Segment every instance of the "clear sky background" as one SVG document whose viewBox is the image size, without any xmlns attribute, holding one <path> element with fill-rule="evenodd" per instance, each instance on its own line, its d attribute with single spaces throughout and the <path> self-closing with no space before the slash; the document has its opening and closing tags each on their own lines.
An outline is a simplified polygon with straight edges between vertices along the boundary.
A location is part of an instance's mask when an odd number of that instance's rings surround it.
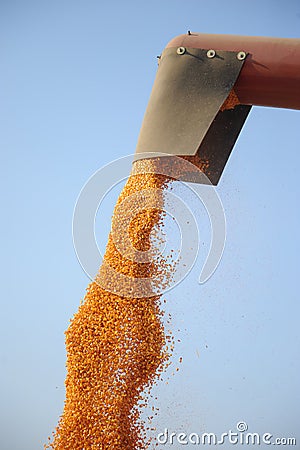
<svg viewBox="0 0 300 450">
<path fill-rule="evenodd" d="M 42 448 L 62 412 L 64 397 L 65 359 L 64 332 L 84 293 L 89 280 L 79 265 L 73 248 L 71 228 L 73 210 L 77 196 L 86 180 L 99 168 L 112 160 L 134 152 L 141 124 L 157 68 L 156 58 L 171 38 L 187 31 L 299 38 L 300 20 L 300 4 L 297 0 L 207 1 L 87 1 L 71 0 L 34 1 L 0 0 L 0 123 L 1 167 L 1 310 L 0 387 L 1 391 L 0 450 L 37 450 Z M 217 189 L 224 205 L 228 224 L 226 248 L 220 266 L 212 278 L 203 286 L 198 286 L 199 263 L 182 284 L 168 295 L 174 330 L 179 328 L 182 341 L 175 354 L 185 356 L 181 370 L 168 385 L 159 386 L 161 412 L 159 428 L 168 426 L 170 430 L 225 432 L 241 420 L 246 421 L 251 432 L 271 432 L 277 437 L 296 437 L 300 446 L 299 333 L 299 166 L 299 111 L 253 107 Z M 110 224 L 110 215 L 118 193 L 117 189 L 108 199 L 98 217 L 99 239 L 104 246 Z"/>
</svg>

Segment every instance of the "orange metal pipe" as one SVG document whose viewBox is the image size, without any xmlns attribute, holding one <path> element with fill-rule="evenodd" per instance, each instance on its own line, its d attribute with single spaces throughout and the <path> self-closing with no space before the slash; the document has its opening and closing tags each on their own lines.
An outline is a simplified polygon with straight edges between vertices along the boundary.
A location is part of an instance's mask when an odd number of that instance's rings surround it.
<svg viewBox="0 0 300 450">
<path fill-rule="evenodd" d="M 300 110 L 300 39 L 282 38 L 258 37 L 227 35 L 220 35 L 196 33 L 181 35 L 174 38 L 167 44 L 167 47 L 184 47 L 230 51 L 243 51 L 249 53 L 234 88 L 241 104 L 254 105 L 295 109 Z"/>
</svg>

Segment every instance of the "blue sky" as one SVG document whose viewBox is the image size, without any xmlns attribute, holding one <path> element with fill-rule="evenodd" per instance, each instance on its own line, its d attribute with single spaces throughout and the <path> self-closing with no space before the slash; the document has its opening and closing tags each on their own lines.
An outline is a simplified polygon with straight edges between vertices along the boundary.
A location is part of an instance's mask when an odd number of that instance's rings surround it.
<svg viewBox="0 0 300 450">
<path fill-rule="evenodd" d="M 189 31 L 299 38 L 300 6 L 296 0 L 208 1 L 84 1 L 35 1 L 1 0 L 0 5 L 0 44 L 1 52 L 0 123 L 2 216 L 1 221 L 1 305 L 2 315 L 0 360 L 1 364 L 0 384 L 1 388 L 0 450 L 39 450 L 55 426 L 63 407 L 65 368 L 64 332 L 84 293 L 89 280 L 78 263 L 72 244 L 72 215 L 76 199 L 84 183 L 97 169 L 113 160 L 134 152 L 139 131 L 157 68 L 156 57 L 172 37 Z M 174 329 L 181 328 L 182 344 L 176 350 L 186 361 L 179 374 L 168 386 L 160 386 L 161 425 L 193 431 L 225 432 L 240 420 L 245 420 L 253 432 L 270 432 L 278 436 L 299 437 L 299 296 L 298 292 L 299 266 L 299 111 L 253 107 L 217 189 L 224 205 L 227 221 L 227 243 L 220 266 L 212 278 L 203 286 L 197 285 L 199 263 L 179 288 L 168 294 Z M 104 246 L 110 223 L 110 215 L 119 191 L 116 187 L 98 215 L 99 241 Z"/>
</svg>

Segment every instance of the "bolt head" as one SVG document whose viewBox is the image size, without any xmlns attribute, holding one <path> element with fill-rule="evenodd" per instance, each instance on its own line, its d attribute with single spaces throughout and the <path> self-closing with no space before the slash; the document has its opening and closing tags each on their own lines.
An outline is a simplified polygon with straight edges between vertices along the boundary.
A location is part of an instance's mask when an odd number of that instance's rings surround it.
<svg viewBox="0 0 300 450">
<path fill-rule="evenodd" d="M 185 47 L 178 47 L 177 50 L 177 54 L 179 55 L 183 55 L 184 54 L 186 50 Z"/>
<path fill-rule="evenodd" d="M 242 51 L 241 51 L 237 53 L 237 59 L 241 61 L 245 59 L 247 55 L 246 52 Z"/>
<path fill-rule="evenodd" d="M 207 51 L 207 57 L 210 58 L 214 58 L 216 54 L 215 50 L 211 49 Z"/>
</svg>

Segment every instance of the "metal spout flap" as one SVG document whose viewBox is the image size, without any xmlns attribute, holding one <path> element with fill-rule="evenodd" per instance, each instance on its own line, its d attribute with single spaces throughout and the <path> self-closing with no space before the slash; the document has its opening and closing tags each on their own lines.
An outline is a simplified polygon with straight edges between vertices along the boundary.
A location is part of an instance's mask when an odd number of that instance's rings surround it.
<svg viewBox="0 0 300 450">
<path fill-rule="evenodd" d="M 165 49 L 160 57 L 158 70 L 140 133 L 136 151 L 138 160 L 142 157 L 142 153 L 157 152 L 172 155 L 182 156 L 191 160 L 194 164 L 208 162 L 205 166 L 205 173 L 212 184 L 217 184 L 236 140 L 250 110 L 251 106 L 241 105 L 236 102 L 228 102 L 229 108 L 224 103 L 231 93 L 247 56 L 245 52 L 219 51 L 195 48 L 178 47 Z M 181 178 L 187 181 L 197 181 L 192 175 L 186 174 Z"/>
</svg>

